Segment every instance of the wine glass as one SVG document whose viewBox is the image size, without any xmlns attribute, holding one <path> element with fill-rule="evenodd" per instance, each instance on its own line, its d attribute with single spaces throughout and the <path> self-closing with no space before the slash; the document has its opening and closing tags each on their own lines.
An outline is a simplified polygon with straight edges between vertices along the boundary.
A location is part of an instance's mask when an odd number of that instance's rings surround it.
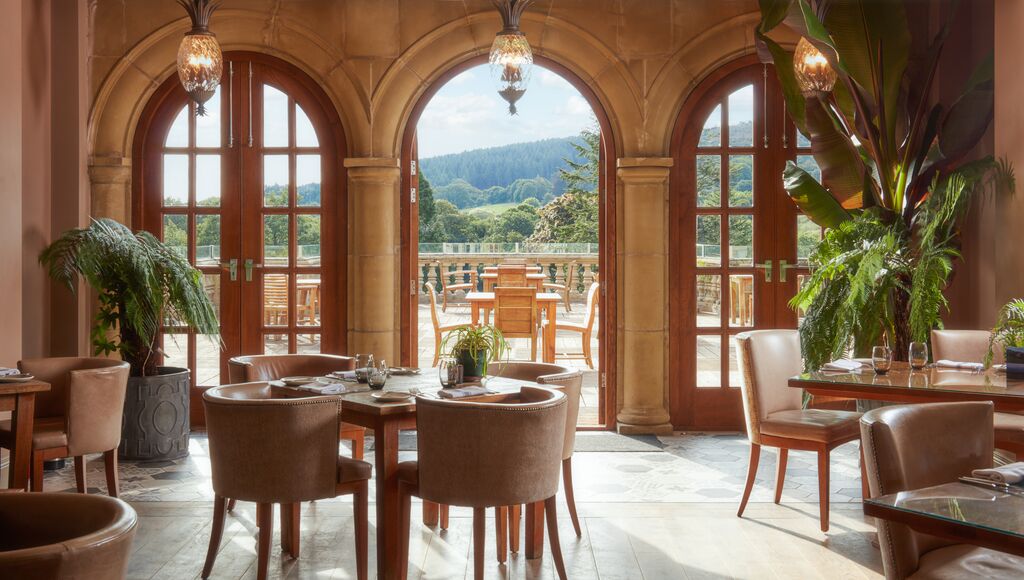
<svg viewBox="0 0 1024 580">
<path fill-rule="evenodd" d="M 385 360 L 382 359 L 378 364 L 369 366 L 367 369 L 368 374 L 367 381 L 371 389 L 378 390 L 382 389 L 384 387 L 389 375 L 389 369 Z"/>
<path fill-rule="evenodd" d="M 367 383 L 368 379 L 368 372 L 369 368 L 374 366 L 374 358 L 372 354 L 357 354 L 355 358 L 355 370 L 356 378 L 359 383 Z"/>
<path fill-rule="evenodd" d="M 890 348 L 886 346 L 874 346 L 872 350 L 872 356 L 871 358 L 872 366 L 876 374 L 881 375 L 887 374 L 891 367 L 892 357 L 892 353 Z"/>
<path fill-rule="evenodd" d="M 928 359 L 928 351 L 927 344 L 923 342 L 910 342 L 908 358 L 913 370 L 922 370 L 927 365 Z"/>
</svg>

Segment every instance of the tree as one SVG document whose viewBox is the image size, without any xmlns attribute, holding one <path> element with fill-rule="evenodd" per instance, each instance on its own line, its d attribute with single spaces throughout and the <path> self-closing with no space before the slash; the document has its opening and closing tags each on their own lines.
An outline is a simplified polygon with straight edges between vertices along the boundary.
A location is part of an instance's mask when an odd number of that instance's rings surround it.
<svg viewBox="0 0 1024 580">
<path fill-rule="evenodd" d="M 499 243 L 514 243 L 524 241 L 532 235 L 539 218 L 537 209 L 531 205 L 524 203 L 502 213 L 492 220 L 490 232 L 484 241 Z"/>
<path fill-rule="evenodd" d="M 562 158 L 568 169 L 560 168 L 558 173 L 560 178 L 565 184 L 567 193 L 582 192 L 592 193 L 596 191 L 599 182 L 601 137 L 599 128 L 596 118 L 592 118 L 592 127 L 581 131 L 578 142 L 572 142 L 572 146 L 576 153 L 577 159 Z"/>
<path fill-rule="evenodd" d="M 419 177 L 419 190 L 418 194 L 419 214 L 419 229 L 420 237 L 422 238 L 426 229 L 430 225 L 434 218 L 436 211 L 435 206 L 434 193 L 430 183 L 425 174 L 421 171 Z"/>
<path fill-rule="evenodd" d="M 595 193 L 578 191 L 566 193 L 539 209 L 539 218 L 530 241 L 541 243 L 598 243 L 599 221 L 599 196 Z"/>
<path fill-rule="evenodd" d="M 468 182 L 463 179 L 455 179 L 449 184 L 438 188 L 436 194 L 439 199 L 444 199 L 449 201 L 459 208 L 467 208 L 482 205 L 483 196 L 481 191 Z"/>
</svg>

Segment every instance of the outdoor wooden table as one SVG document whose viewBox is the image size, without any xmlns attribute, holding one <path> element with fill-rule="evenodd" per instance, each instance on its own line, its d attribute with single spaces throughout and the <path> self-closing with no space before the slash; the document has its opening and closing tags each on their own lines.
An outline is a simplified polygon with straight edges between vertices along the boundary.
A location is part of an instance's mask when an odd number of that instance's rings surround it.
<svg viewBox="0 0 1024 580">
<path fill-rule="evenodd" d="M 399 528 L 399 495 L 397 473 L 400 430 L 416 430 L 416 407 L 414 399 L 401 402 L 382 402 L 372 397 L 371 391 L 338 395 L 342 400 L 342 421 L 374 429 L 374 460 L 376 480 L 377 578 L 390 580 L 398 578 L 398 562 L 406 555 L 399 553 L 399 534 L 410 532 Z M 539 502 L 526 507 L 525 555 L 529 559 L 539 558 L 543 552 L 544 527 L 544 502 Z M 419 375 L 389 377 L 384 391 L 406 391 L 417 389 L 424 394 L 436 393 L 440 388 L 438 369 L 422 369 Z M 499 393 L 518 392 L 521 386 L 544 386 L 533 382 L 495 377 L 487 380 L 486 388 Z M 438 505 L 431 502 L 423 501 L 423 523 L 432 526 L 438 524 Z M 287 396 L 316 396 L 312 393 L 297 388 L 276 387 L 274 391 Z M 476 401 L 487 400 L 487 396 L 470 399 Z"/>
<path fill-rule="evenodd" d="M 8 488 L 13 489 L 27 489 L 31 455 L 35 397 L 36 393 L 49 391 L 51 387 L 48 383 L 40 381 L 0 383 L 0 411 L 11 411 L 11 432 L 14 440 L 11 444 L 10 453 L 9 481 Z"/>
<path fill-rule="evenodd" d="M 990 370 L 983 372 L 942 368 L 931 366 L 920 371 L 913 371 L 906 362 L 895 362 L 887 375 L 876 375 L 868 365 L 859 372 L 843 373 L 818 371 L 799 375 L 789 380 L 789 387 L 805 389 L 813 395 L 824 395 L 837 397 L 907 403 L 977 401 L 990 401 L 994 403 L 996 410 L 1009 412 L 1024 411 L 1024 380 L 1008 380 L 1005 374 Z"/>
<path fill-rule="evenodd" d="M 527 284 L 533 286 L 540 292 L 543 288 L 543 284 L 548 278 L 546 274 L 540 273 L 528 273 L 526 274 Z M 497 272 L 486 272 L 480 275 L 480 278 L 483 282 L 483 287 L 485 292 L 492 292 L 498 278 Z"/>
<path fill-rule="evenodd" d="M 547 321 L 543 328 L 543 352 L 542 357 L 544 363 L 555 363 L 556 315 L 557 305 L 563 300 L 562 296 L 556 293 L 537 293 L 538 309 L 543 311 Z M 470 292 L 465 296 L 471 307 L 471 322 L 474 326 L 479 324 L 481 310 L 490 311 L 495 308 L 495 294 L 491 292 Z"/>
<path fill-rule="evenodd" d="M 967 543 L 1024 557 L 1024 496 L 1010 494 L 957 482 L 916 490 L 907 491 L 864 500 L 864 514 L 906 525 L 915 531 L 940 537 L 960 543 Z"/>
</svg>

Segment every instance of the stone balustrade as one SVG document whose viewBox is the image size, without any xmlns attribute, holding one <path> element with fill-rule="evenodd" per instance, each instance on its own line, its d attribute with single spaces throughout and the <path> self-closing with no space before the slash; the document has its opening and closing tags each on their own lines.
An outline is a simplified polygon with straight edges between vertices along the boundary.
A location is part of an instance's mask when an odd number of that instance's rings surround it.
<svg viewBox="0 0 1024 580">
<path fill-rule="evenodd" d="M 570 267 L 575 266 L 571 299 L 583 301 L 590 284 L 598 279 L 599 257 L 596 253 L 511 253 L 493 254 L 471 253 L 419 253 L 418 267 L 421 291 L 427 282 L 432 282 L 438 291 L 442 288 L 441 276 L 445 276 L 448 284 L 469 282 L 469 275 L 465 274 L 459 276 L 442 273 L 455 271 L 475 269 L 479 273 L 483 273 L 485 267 L 498 265 L 504 263 L 524 263 L 530 266 L 540 266 L 550 282 L 564 284 L 568 278 Z M 478 277 L 477 286 L 480 291 L 484 287 Z"/>
</svg>

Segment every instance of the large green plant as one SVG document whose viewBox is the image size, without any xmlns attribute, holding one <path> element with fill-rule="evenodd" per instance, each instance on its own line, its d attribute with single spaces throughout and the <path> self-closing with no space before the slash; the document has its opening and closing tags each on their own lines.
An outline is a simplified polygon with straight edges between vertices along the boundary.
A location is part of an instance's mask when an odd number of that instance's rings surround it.
<svg viewBox="0 0 1024 580">
<path fill-rule="evenodd" d="M 99 308 L 91 335 L 95 353 L 104 355 L 116 352 L 131 365 L 132 376 L 149 376 L 157 374 L 155 345 L 162 321 L 194 328 L 197 333 L 219 336 L 219 325 L 215 308 L 204 289 L 200 273 L 182 256 L 145 231 L 134 233 L 122 224 L 110 219 L 96 220 L 87 228 L 69 230 L 41 253 L 40 260 L 54 279 L 66 284 L 74 292 L 74 280 L 80 276 L 99 293 Z"/>
<path fill-rule="evenodd" d="M 991 365 L 993 359 L 996 346 L 1000 344 L 1003 348 L 1010 347 L 1024 347 L 1024 299 L 1014 299 L 1009 302 L 1001 309 L 999 319 L 991 334 L 989 347 L 985 360 L 986 367 Z"/>
<path fill-rule="evenodd" d="M 760 0 L 762 19 L 755 34 L 774 62 L 790 115 L 798 129 L 810 138 L 814 157 L 821 170 L 821 183 L 790 161 L 784 170 L 784 185 L 790 197 L 809 218 L 829 230 L 811 258 L 813 273 L 791 304 L 808 312 L 800 331 L 808 366 L 817 366 L 853 346 L 862 354 L 886 332 L 897 356 L 905 357 L 910 340 L 927 340 L 931 329 L 941 324 L 941 313 L 947 305 L 943 292 L 959 254 L 959 228 L 974 195 L 987 187 L 1013 189 L 1012 169 L 990 157 L 972 158 L 970 153 L 987 130 L 993 115 L 993 61 L 985 58 L 971 75 L 961 96 L 950 104 L 936 99 L 933 85 L 944 42 L 951 26 L 955 3 L 950 7 L 945 23 L 920 54 L 915 53 L 903 2 L 867 0 Z M 784 22 L 813 44 L 823 54 L 837 74 L 839 80 L 830 92 L 802 93 L 794 74 L 792 55 L 768 35 Z"/>
</svg>

